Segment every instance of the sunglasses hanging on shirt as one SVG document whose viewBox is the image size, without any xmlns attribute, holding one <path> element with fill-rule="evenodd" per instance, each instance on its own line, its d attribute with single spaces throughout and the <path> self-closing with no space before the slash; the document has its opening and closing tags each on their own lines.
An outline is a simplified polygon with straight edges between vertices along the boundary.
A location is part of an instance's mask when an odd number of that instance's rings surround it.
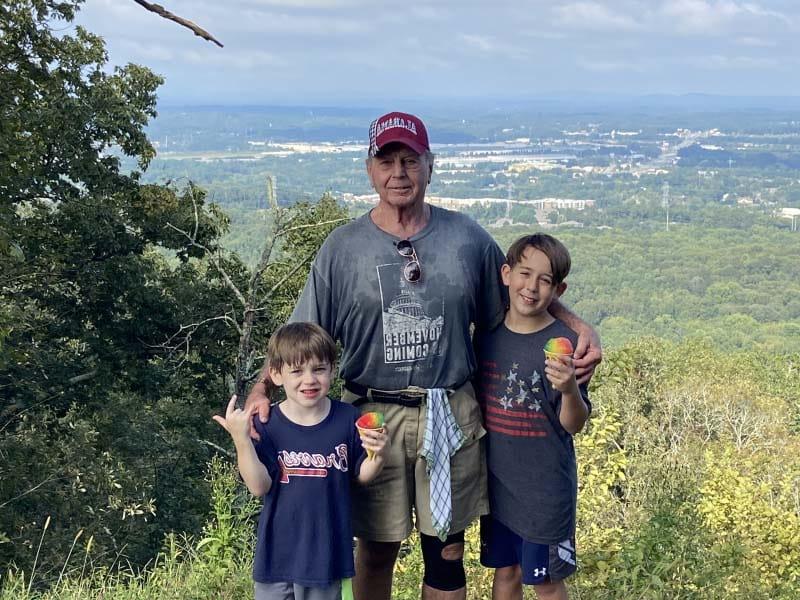
<svg viewBox="0 0 800 600">
<path fill-rule="evenodd" d="M 422 273 L 421 266 L 415 250 L 413 246 L 409 240 L 401 240 L 396 245 L 397 252 L 408 261 L 404 266 L 402 271 L 404 279 L 410 283 L 416 283 L 421 279 Z"/>
</svg>

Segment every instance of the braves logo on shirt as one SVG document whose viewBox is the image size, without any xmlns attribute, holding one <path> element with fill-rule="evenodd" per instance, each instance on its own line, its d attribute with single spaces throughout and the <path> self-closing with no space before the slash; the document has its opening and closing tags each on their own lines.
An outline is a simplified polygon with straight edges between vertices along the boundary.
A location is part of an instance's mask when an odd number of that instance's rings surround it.
<svg viewBox="0 0 800 600">
<path fill-rule="evenodd" d="M 343 472 L 348 472 L 347 445 L 343 443 L 336 446 L 333 452 L 326 456 L 322 454 L 281 450 L 278 454 L 278 461 L 280 468 L 280 483 L 290 483 L 290 477 L 311 477 L 324 478 L 328 476 L 328 470 L 333 469 Z"/>
</svg>

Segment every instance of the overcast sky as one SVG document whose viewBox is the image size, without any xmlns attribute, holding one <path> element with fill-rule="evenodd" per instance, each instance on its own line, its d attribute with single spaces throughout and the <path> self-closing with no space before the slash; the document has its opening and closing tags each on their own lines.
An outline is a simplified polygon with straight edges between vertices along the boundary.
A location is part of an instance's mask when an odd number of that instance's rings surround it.
<svg viewBox="0 0 800 600">
<path fill-rule="evenodd" d="M 570 92 L 644 94 L 800 95 L 800 3 L 796 0 L 450 0 L 391 2 L 352 0 L 157 0 L 166 8 L 204 27 L 226 46 L 222 49 L 140 7 L 131 0 L 87 0 L 76 21 L 106 39 L 112 63 L 142 63 L 167 78 L 159 96 L 163 104 L 368 104 L 387 99 L 482 97 L 522 98 L 544 94 Z"/>
</svg>

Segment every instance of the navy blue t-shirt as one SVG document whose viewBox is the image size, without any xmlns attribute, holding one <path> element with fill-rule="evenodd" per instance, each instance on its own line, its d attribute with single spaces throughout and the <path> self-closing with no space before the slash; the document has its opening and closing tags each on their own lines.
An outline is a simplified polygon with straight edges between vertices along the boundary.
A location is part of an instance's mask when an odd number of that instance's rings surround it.
<svg viewBox="0 0 800 600">
<path fill-rule="evenodd" d="M 265 497 L 259 521 L 253 574 L 254 580 L 262 583 L 288 582 L 311 587 L 325 587 L 335 581 L 354 576 L 352 543 L 350 483 L 357 476 L 365 455 L 355 424 L 359 415 L 356 408 L 332 399 L 329 415 L 317 425 L 305 426 L 291 422 L 282 412 L 279 405 L 273 408 L 268 422 L 264 425 L 256 418 L 255 423 L 262 440 L 254 443 L 259 458 L 265 465 L 272 480 L 271 488 Z"/>
</svg>

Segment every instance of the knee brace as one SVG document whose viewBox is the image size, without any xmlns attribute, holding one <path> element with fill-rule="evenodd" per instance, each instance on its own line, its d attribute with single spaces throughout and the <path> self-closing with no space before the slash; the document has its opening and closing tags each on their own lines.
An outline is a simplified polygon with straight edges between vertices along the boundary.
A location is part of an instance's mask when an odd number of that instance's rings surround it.
<svg viewBox="0 0 800 600">
<path fill-rule="evenodd" d="M 437 537 L 420 534 L 422 552 L 424 564 L 424 573 L 423 582 L 430 587 L 442 591 L 454 591 L 466 586 L 466 579 L 463 560 L 463 553 L 460 559 L 444 559 L 442 553 L 446 547 L 452 544 L 464 543 L 464 531 L 448 536 L 444 542 Z"/>
</svg>

